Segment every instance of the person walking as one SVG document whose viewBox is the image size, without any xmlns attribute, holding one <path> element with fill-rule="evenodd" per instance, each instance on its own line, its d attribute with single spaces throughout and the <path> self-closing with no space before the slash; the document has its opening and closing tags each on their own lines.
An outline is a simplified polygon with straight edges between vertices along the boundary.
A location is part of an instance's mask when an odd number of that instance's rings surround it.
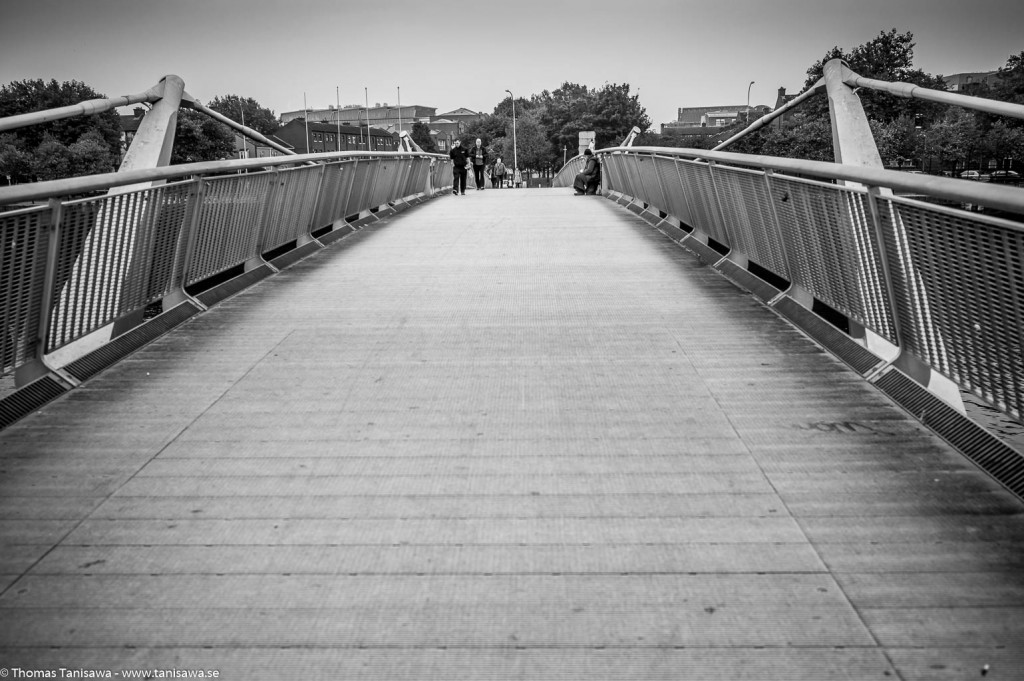
<svg viewBox="0 0 1024 681">
<path fill-rule="evenodd" d="M 474 172 L 475 185 L 477 190 L 484 190 L 484 171 L 487 161 L 486 149 L 483 147 L 481 138 L 475 139 L 475 146 L 468 151 Z"/>
<path fill-rule="evenodd" d="M 506 168 L 500 157 L 498 157 L 492 169 L 492 181 L 495 188 L 502 187 L 504 186 L 504 181 L 506 172 Z"/>
<path fill-rule="evenodd" d="M 465 195 L 467 180 L 467 171 L 468 155 L 466 149 L 461 146 L 461 140 L 455 139 L 449 155 L 453 164 L 453 195 Z"/>
</svg>

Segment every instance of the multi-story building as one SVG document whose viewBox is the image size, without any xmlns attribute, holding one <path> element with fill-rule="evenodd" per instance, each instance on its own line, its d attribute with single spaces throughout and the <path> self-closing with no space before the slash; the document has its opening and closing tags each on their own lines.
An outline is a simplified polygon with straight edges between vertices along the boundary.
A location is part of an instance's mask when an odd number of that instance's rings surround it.
<svg viewBox="0 0 1024 681">
<path fill-rule="evenodd" d="M 748 120 L 753 121 L 772 110 L 764 105 L 749 106 L 745 105 L 737 105 L 679 108 L 677 120 L 662 124 L 660 133 L 677 135 L 707 137 L 717 134 L 720 129 L 732 125 L 738 120 Z"/>
<path fill-rule="evenodd" d="M 395 132 L 402 130 L 411 131 L 413 123 L 417 121 L 427 123 L 435 116 L 436 108 L 419 105 L 394 105 L 378 103 L 368 108 L 361 105 L 350 105 L 339 108 L 332 105 L 325 109 L 312 109 L 283 112 L 280 117 L 282 125 L 301 119 L 307 120 L 311 123 L 328 123 L 366 127 L 367 125 Z"/>
<path fill-rule="evenodd" d="M 397 137 L 387 130 L 363 126 L 342 125 L 319 122 L 307 122 L 302 119 L 295 119 L 275 130 L 274 136 L 281 140 L 298 154 L 338 151 L 396 151 L 398 147 Z"/>
<path fill-rule="evenodd" d="M 949 76 L 941 76 L 948 90 L 964 94 L 975 94 L 979 90 L 988 86 L 995 85 L 999 78 L 999 71 L 990 71 L 988 72 L 977 72 L 953 74 Z"/>
<path fill-rule="evenodd" d="M 459 108 L 448 112 L 436 115 L 431 117 L 431 127 L 433 128 L 435 122 L 445 121 L 448 122 L 456 122 L 461 124 L 463 128 L 468 125 L 484 118 L 485 114 L 465 108 Z"/>
</svg>

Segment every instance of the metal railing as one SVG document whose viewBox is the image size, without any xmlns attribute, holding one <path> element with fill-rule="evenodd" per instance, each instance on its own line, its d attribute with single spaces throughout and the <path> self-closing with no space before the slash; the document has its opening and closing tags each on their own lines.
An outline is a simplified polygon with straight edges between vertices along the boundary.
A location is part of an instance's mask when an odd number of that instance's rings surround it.
<svg viewBox="0 0 1024 681">
<path fill-rule="evenodd" d="M 698 239 L 718 242 L 735 262 L 751 261 L 811 295 L 1014 418 L 1024 415 L 1024 223 L 894 195 L 884 189 L 1024 214 L 1024 191 L 1016 188 L 847 165 L 689 149 L 623 147 L 598 151 L 605 191 L 625 195 L 675 218 Z M 569 162 L 555 178 L 554 186 L 567 186 L 579 170 L 578 158 Z"/>
<path fill-rule="evenodd" d="M 185 288 L 238 267 L 261 262 L 264 255 L 294 242 L 300 246 L 349 218 L 407 197 L 431 195 L 451 184 L 450 159 L 431 154 L 343 152 L 171 166 L 0 188 L 0 204 L 9 205 L 45 199 L 48 203 L 0 213 L 0 375 L 5 375 L 103 327 L 136 315 L 153 303 L 170 298 L 186 299 Z M 167 183 L 136 190 L 84 198 L 69 197 L 154 180 Z"/>
</svg>

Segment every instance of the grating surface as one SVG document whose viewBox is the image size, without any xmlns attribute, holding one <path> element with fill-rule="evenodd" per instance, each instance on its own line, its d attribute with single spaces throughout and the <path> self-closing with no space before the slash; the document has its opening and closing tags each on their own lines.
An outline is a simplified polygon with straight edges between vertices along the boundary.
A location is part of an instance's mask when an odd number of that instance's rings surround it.
<svg viewBox="0 0 1024 681">
<path fill-rule="evenodd" d="M 882 360 L 878 357 L 827 322 L 789 297 L 782 297 L 774 306 L 781 314 L 801 328 L 844 361 L 860 374 L 865 375 L 880 365 Z"/>
<path fill-rule="evenodd" d="M 9 667 L 202 667 L 220 669 L 222 678 L 471 679 L 798 679 L 963 678 L 990 663 L 989 679 L 1019 676 L 1024 628 L 1024 521 L 1017 500 L 789 324 L 611 201 L 558 190 L 488 191 L 438 199 L 375 223 L 180 326 L 0 434 L 0 619 L 0 656 Z"/>
<path fill-rule="evenodd" d="M 116 338 L 97 349 L 70 363 L 62 368 L 69 374 L 80 381 L 90 378 L 114 363 L 182 323 L 197 313 L 199 309 L 191 303 L 185 302 Z"/>
<path fill-rule="evenodd" d="M 883 215 L 893 269 L 902 273 L 895 286 L 901 318 L 906 320 L 903 343 L 911 352 L 964 387 L 1021 421 L 1024 413 L 1024 231 L 1019 224 L 944 210 L 909 201 L 892 200 L 884 203 Z"/>
<path fill-rule="evenodd" d="M 212 288 L 197 294 L 195 298 L 207 306 L 211 306 L 239 292 L 274 273 L 273 269 L 267 265 L 263 264 Z"/>
<path fill-rule="evenodd" d="M 32 357 L 39 331 L 39 314 L 42 303 L 49 235 L 48 228 L 50 213 L 46 207 L 0 213 L 0 331 L 0 375 L 6 375 Z"/>
<path fill-rule="evenodd" d="M 59 382 L 50 376 L 43 376 L 0 399 L 0 430 L 9 426 L 63 394 L 67 389 Z"/>
<path fill-rule="evenodd" d="M 1017 452 L 969 419 L 947 405 L 924 388 L 897 370 L 892 369 L 876 381 L 876 385 L 999 481 L 1020 498 L 1024 499 L 1024 454 Z"/>
<path fill-rule="evenodd" d="M 713 266 L 730 279 L 749 291 L 761 301 L 766 303 L 776 297 L 781 291 L 753 274 L 746 269 L 727 259 L 722 259 Z"/>
</svg>

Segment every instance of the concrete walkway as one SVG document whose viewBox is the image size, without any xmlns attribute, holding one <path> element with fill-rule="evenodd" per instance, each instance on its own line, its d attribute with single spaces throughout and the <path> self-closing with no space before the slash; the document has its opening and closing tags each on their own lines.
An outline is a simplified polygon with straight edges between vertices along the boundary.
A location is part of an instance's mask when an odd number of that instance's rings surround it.
<svg viewBox="0 0 1024 681">
<path fill-rule="evenodd" d="M 0 668 L 218 670 L 222 679 L 580 679 L 975 679 L 1024 679 L 1024 515 L 1017 501 L 794 328 L 614 203 L 558 190 L 490 190 L 440 198 L 376 224 L 206 312 L 0 435 Z"/>
</svg>

